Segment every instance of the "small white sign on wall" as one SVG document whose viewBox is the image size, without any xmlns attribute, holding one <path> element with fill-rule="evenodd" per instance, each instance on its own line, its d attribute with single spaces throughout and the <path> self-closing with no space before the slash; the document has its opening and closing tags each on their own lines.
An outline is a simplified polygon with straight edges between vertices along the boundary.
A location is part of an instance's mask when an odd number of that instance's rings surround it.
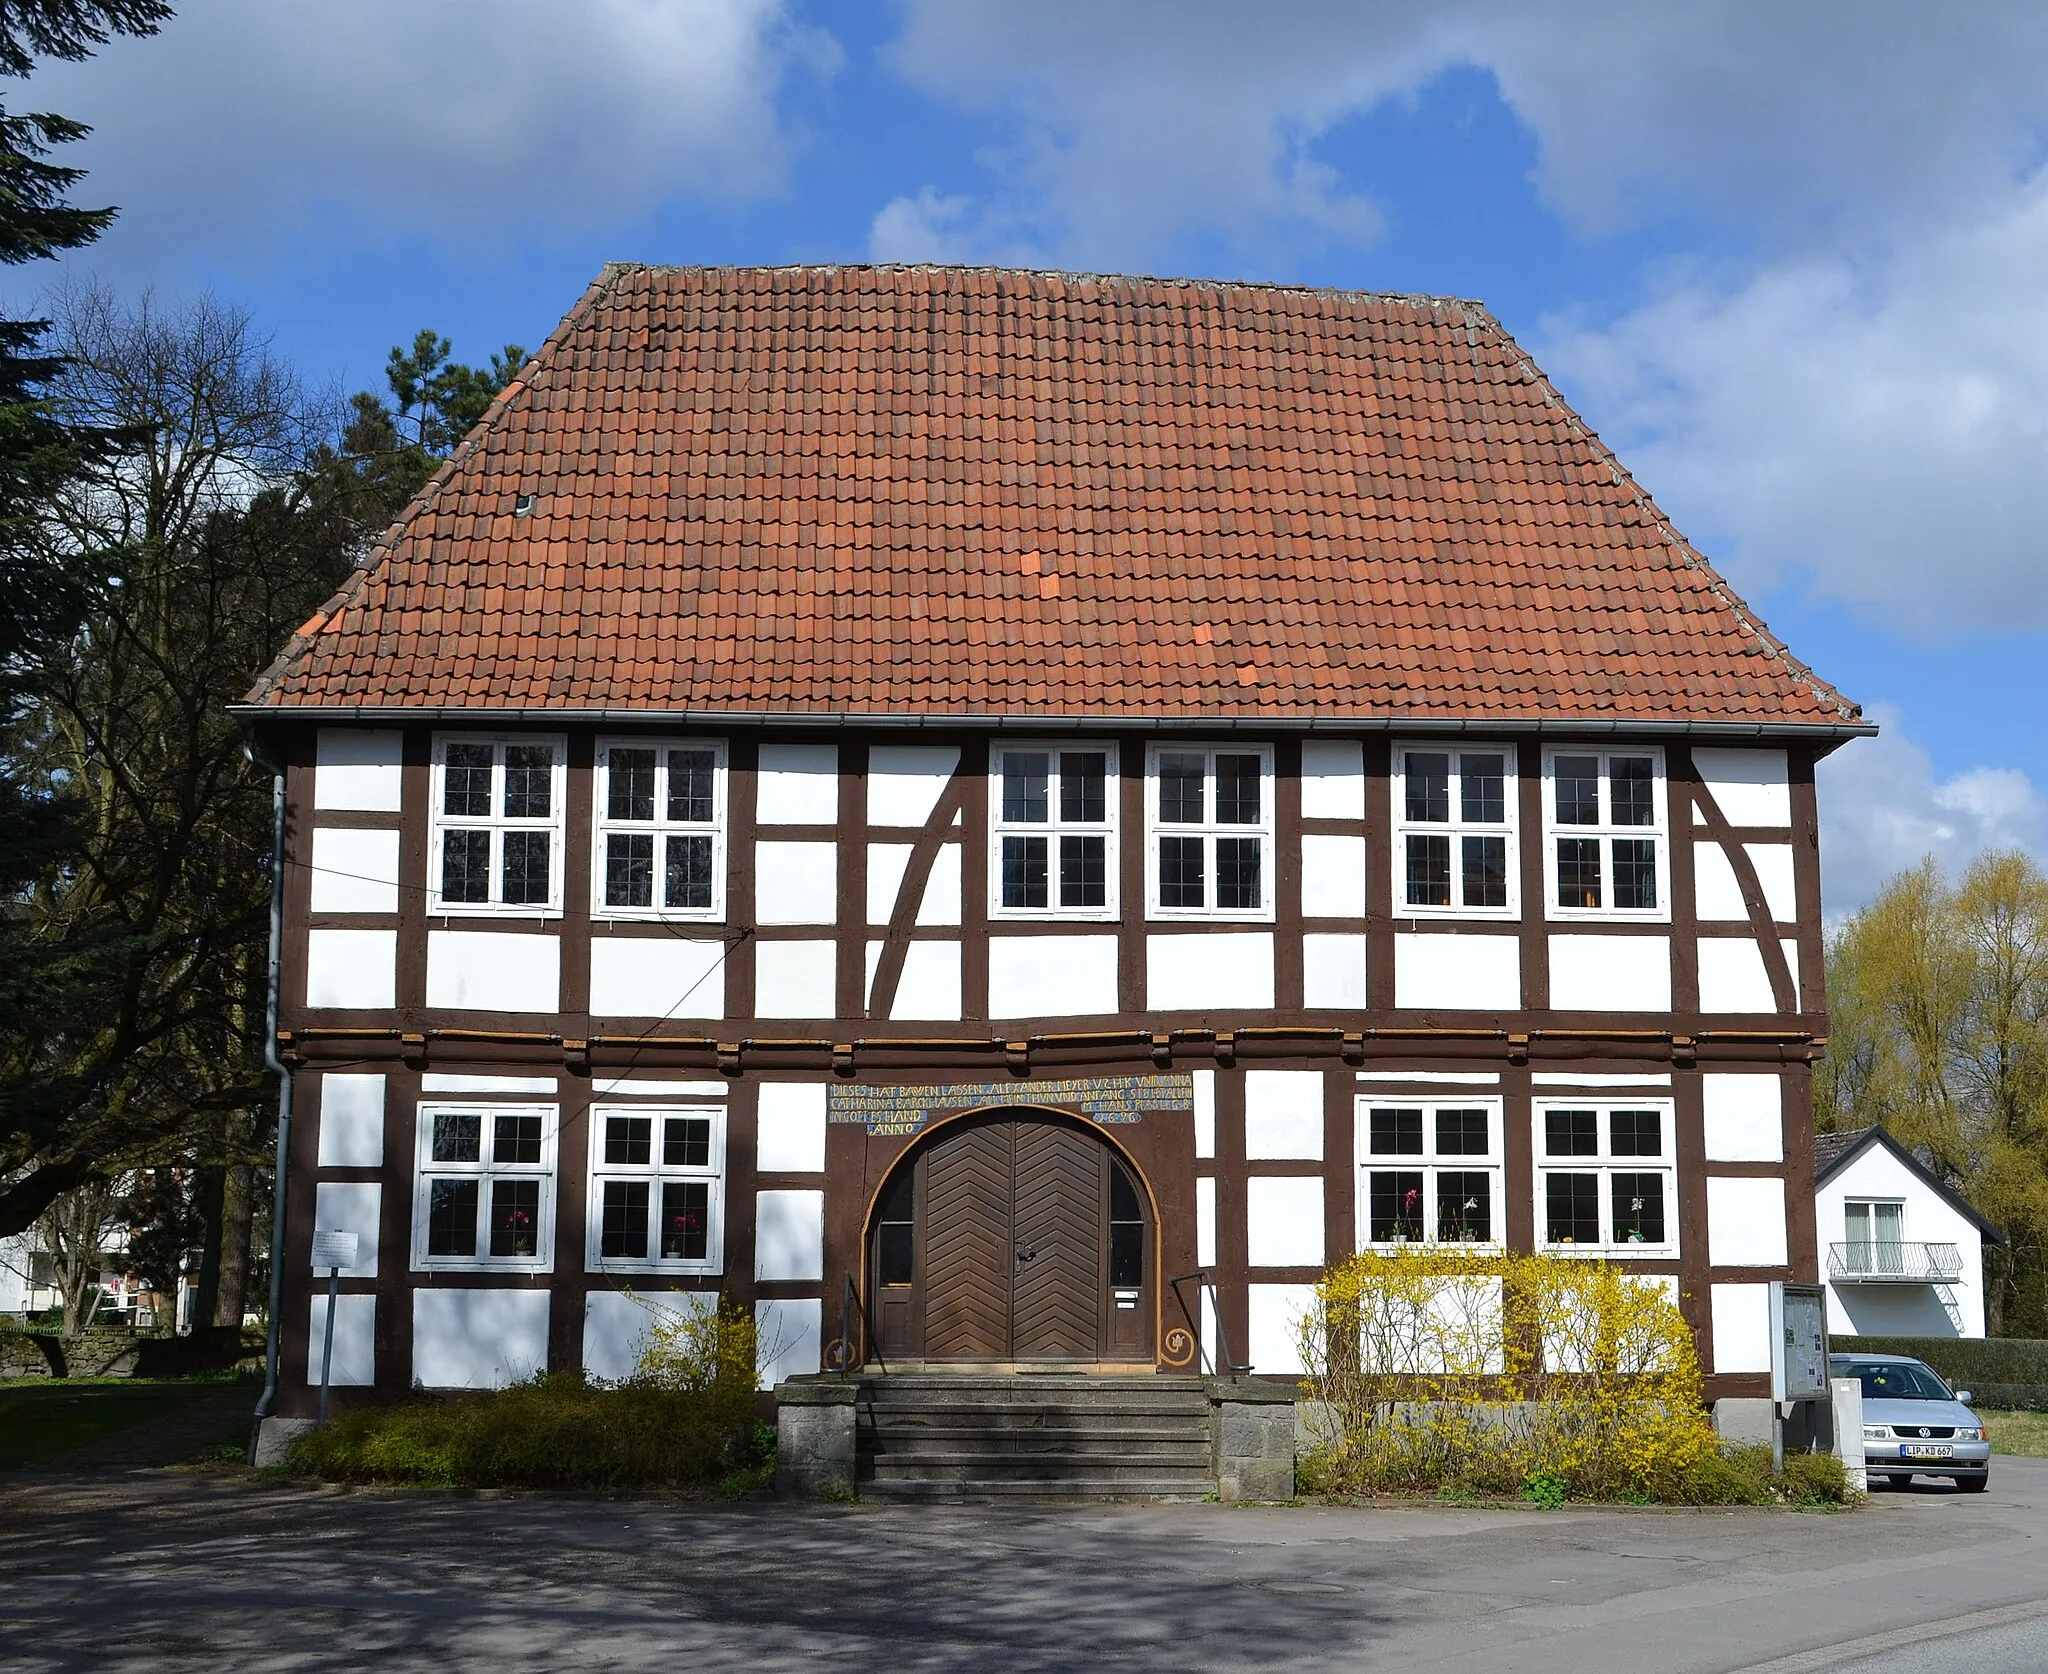
<svg viewBox="0 0 2048 1674">
<path fill-rule="evenodd" d="M 357 1261 L 359 1238 L 354 1231 L 316 1231 L 313 1236 L 312 1267 L 323 1270 L 352 1269 Z"/>
</svg>

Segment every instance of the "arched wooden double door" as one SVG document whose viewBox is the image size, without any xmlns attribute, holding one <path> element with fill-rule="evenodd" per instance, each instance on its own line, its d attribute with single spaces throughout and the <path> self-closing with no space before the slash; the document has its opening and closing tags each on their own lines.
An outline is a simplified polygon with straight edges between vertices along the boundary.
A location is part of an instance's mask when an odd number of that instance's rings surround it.
<svg viewBox="0 0 2048 1674">
<path fill-rule="evenodd" d="M 1153 1355 L 1154 1236 L 1143 1195 L 1129 1166 L 1084 1122 L 1031 1111 L 1001 1111 L 952 1122 L 899 1162 L 880 1194 L 870 1232 L 869 1269 L 876 1329 L 884 1357 L 963 1362 L 1150 1362 Z"/>
</svg>

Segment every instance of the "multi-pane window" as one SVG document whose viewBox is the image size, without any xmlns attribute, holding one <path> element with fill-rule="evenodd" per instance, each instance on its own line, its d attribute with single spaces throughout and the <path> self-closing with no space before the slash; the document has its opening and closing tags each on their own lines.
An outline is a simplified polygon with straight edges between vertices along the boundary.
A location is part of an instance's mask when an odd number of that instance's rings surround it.
<svg viewBox="0 0 2048 1674">
<path fill-rule="evenodd" d="M 1408 915 L 1513 916 L 1519 910 L 1515 842 L 1515 754 L 1508 747 L 1457 748 L 1397 746 L 1394 752 L 1393 814 L 1395 818 L 1396 911 Z"/>
<path fill-rule="evenodd" d="M 1056 917 L 1102 919 L 1115 917 L 1117 876 L 1115 830 L 1117 763 L 1113 746 L 1004 745 L 994 751 L 990 801 L 992 826 L 992 912 L 1002 918 Z"/>
<path fill-rule="evenodd" d="M 434 743 L 429 912 L 545 914 L 560 910 L 566 749 L 559 738 L 492 738 L 457 736 L 438 737 Z"/>
<path fill-rule="evenodd" d="M 552 1269 L 553 1199 L 558 1113 L 553 1105 L 422 1104 L 419 1108 L 413 1263 L 415 1269 L 506 1269 L 534 1272 Z"/>
<path fill-rule="evenodd" d="M 1541 1247 L 1669 1254 L 1676 1248 L 1678 1207 L 1674 1184 L 1675 1143 L 1669 1103 L 1575 1103 L 1538 1104 L 1535 1114 L 1537 1236 Z"/>
<path fill-rule="evenodd" d="M 1501 1194 L 1501 1117 L 1498 1102 L 1359 1101 L 1358 1138 L 1361 1173 L 1358 1211 L 1361 1242 L 1367 1246 L 1417 1243 L 1499 1244 L 1503 1236 Z"/>
<path fill-rule="evenodd" d="M 723 916 L 726 758 L 722 742 L 609 740 L 598 744 L 594 798 L 593 911 L 602 918 L 717 918 Z"/>
<path fill-rule="evenodd" d="M 1153 916 L 1160 918 L 1233 918 L 1270 921 L 1273 917 L 1273 757 L 1269 747 L 1175 745 L 1154 746 L 1150 753 L 1147 792 L 1148 830 L 1147 868 Z"/>
<path fill-rule="evenodd" d="M 1600 916 L 1664 919 L 1669 917 L 1665 782 L 1661 752 L 1653 750 L 1583 750 L 1559 747 L 1545 753 L 1545 796 L 1551 912 L 1554 917 Z"/>
<path fill-rule="evenodd" d="M 1904 1272 L 1903 1224 L 1905 1207 L 1903 1201 L 1846 1201 L 1844 1205 L 1845 1269 L 1852 1274 L 1898 1274 Z"/>
<path fill-rule="evenodd" d="M 588 1264 L 592 1271 L 628 1270 L 715 1273 L 721 1271 L 726 1111 L 718 1106 L 598 1106 L 591 1110 L 591 1193 L 588 1217 Z"/>
</svg>

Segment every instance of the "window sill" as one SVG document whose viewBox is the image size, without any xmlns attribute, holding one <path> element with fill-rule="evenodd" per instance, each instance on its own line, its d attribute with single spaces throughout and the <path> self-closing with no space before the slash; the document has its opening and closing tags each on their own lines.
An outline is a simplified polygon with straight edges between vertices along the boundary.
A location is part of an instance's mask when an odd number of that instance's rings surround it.
<svg viewBox="0 0 2048 1674">
<path fill-rule="evenodd" d="M 594 927 L 616 924 L 679 924 L 720 929 L 727 924 L 724 909 L 698 913 L 640 911 L 610 908 L 592 908 L 591 920 Z"/>
<path fill-rule="evenodd" d="M 1676 1244 L 1659 1245 L 1637 1244 L 1548 1244 L 1539 1242 L 1534 1249 L 1540 1254 L 1608 1261 L 1619 1260 L 1676 1261 L 1681 1257 Z"/>
<path fill-rule="evenodd" d="M 553 1271 L 552 1260 L 537 1259 L 529 1260 L 476 1260 L 468 1258 L 445 1258 L 415 1257 L 411 1264 L 411 1271 L 418 1273 L 443 1273 L 481 1275 L 508 1274 L 521 1276 L 550 1275 Z"/>
</svg>

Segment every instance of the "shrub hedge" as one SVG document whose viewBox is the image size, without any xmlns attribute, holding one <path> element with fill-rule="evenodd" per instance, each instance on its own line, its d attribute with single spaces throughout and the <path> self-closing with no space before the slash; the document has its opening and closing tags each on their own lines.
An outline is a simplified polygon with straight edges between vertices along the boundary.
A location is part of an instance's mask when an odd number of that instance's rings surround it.
<svg viewBox="0 0 2048 1674">
<path fill-rule="evenodd" d="M 1548 1508 L 1572 1499 L 1712 1505 L 1841 1503 L 1847 1496 L 1846 1478 L 1835 1458 L 1794 1457 L 1774 1476 L 1769 1449 L 1719 1447 L 1705 1409 L 1691 1332 L 1669 1293 L 1603 1262 L 1423 1246 L 1355 1255 L 1326 1272 L 1300 1330 L 1311 1447 L 1298 1469 L 1308 1491 L 1337 1497 L 1424 1493 L 1523 1498 Z"/>
<path fill-rule="evenodd" d="M 580 1372 L 549 1375 L 487 1395 L 434 1397 L 347 1412 L 302 1439 L 293 1450 L 293 1468 L 331 1480 L 409 1484 L 427 1487 L 525 1487 L 609 1491 L 629 1488 L 716 1489 L 730 1496 L 750 1495 L 773 1481 L 774 1435 L 758 1421 L 755 1397 L 756 1337 L 751 1311 L 726 1303 L 715 1311 L 684 1313 L 647 1301 L 655 1321 L 635 1376 L 613 1387 L 589 1381 Z"/>
<path fill-rule="evenodd" d="M 1831 1336 L 1832 1353 L 1869 1353 L 1906 1355 L 1927 1363 L 1955 1387 L 1970 1389 L 1976 1404 L 1994 1408 L 2048 1411 L 2048 1341 L 2028 1339 L 1978 1339 L 1870 1336 Z"/>
<path fill-rule="evenodd" d="M 297 1443 L 294 1468 L 329 1480 L 405 1484 L 424 1487 L 519 1487 L 611 1491 L 633 1488 L 704 1489 L 750 1492 L 772 1476 L 773 1436 L 757 1423 L 750 1390 L 743 1402 L 706 1401 L 700 1394 L 635 1384 L 602 1389 L 569 1372 L 481 1396 L 432 1398 L 344 1413 Z"/>
</svg>

